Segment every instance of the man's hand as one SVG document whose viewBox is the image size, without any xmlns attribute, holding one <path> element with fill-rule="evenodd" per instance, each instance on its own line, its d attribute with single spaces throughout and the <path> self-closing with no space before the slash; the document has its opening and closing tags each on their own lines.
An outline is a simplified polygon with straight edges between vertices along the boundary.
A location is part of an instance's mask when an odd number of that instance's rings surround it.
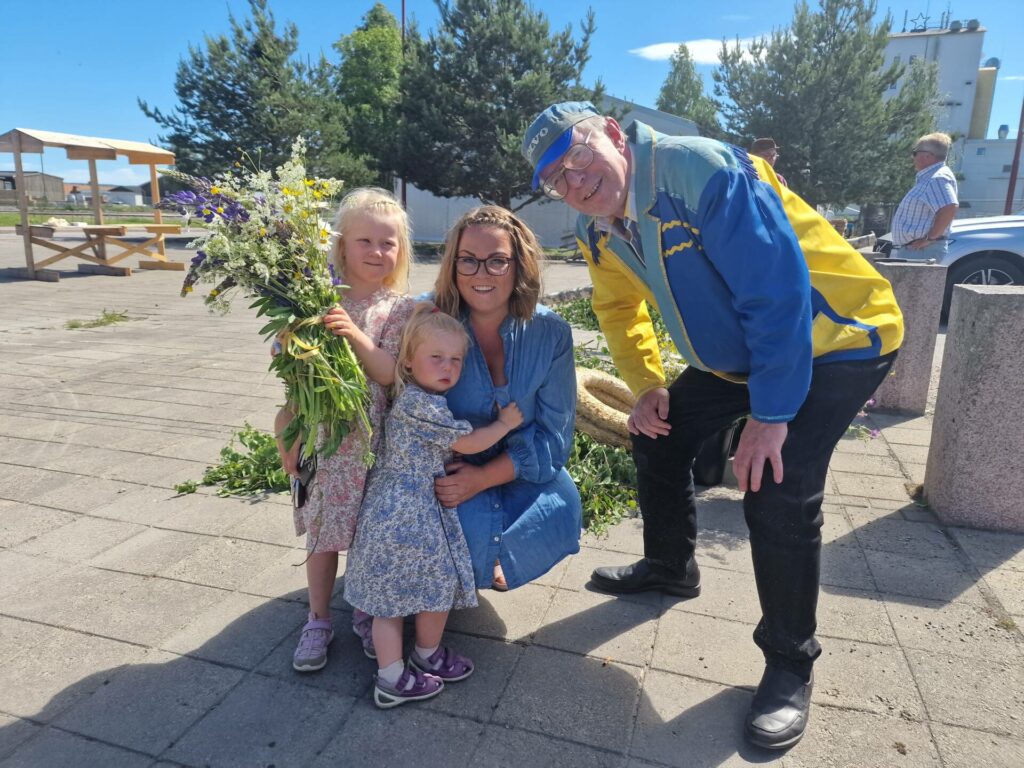
<svg viewBox="0 0 1024 768">
<path fill-rule="evenodd" d="M 741 492 L 749 490 L 755 492 L 760 491 L 765 461 L 770 462 L 775 482 L 781 484 L 783 477 L 783 466 L 781 451 L 788 432 L 787 423 L 765 423 L 749 418 L 742 432 L 738 448 L 733 460 L 733 467 Z"/>
<path fill-rule="evenodd" d="M 435 494 L 443 506 L 453 508 L 465 501 L 472 498 L 488 487 L 486 482 L 484 470 L 480 467 L 468 464 L 462 461 L 455 461 L 445 465 L 446 476 L 435 478 Z"/>
<path fill-rule="evenodd" d="M 930 246 L 934 242 L 926 238 L 919 238 L 919 239 L 912 241 L 904 247 L 911 250 L 921 250 Z"/>
<path fill-rule="evenodd" d="M 669 434 L 671 426 L 667 420 L 669 409 L 669 392 L 664 386 L 647 391 L 639 398 L 633 408 L 627 420 L 627 426 L 630 432 L 635 435 L 642 434 L 651 438 L 655 438 Z"/>
</svg>

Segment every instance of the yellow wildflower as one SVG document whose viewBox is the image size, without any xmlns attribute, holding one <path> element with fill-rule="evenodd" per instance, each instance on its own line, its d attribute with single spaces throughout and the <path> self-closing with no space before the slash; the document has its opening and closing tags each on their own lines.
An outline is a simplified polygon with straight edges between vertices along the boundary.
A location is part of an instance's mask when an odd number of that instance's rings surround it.
<svg viewBox="0 0 1024 768">
<path fill-rule="evenodd" d="M 210 190 L 211 194 L 219 194 L 221 190 L 218 186 L 211 186 Z"/>
<path fill-rule="evenodd" d="M 212 298 L 215 298 L 219 293 L 220 292 L 216 289 L 212 289 L 209 295 L 211 299 Z"/>
</svg>

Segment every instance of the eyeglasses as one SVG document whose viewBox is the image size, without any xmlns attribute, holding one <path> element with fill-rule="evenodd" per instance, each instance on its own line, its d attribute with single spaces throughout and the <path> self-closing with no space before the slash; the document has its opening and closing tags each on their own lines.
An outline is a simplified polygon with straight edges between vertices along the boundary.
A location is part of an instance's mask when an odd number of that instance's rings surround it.
<svg viewBox="0 0 1024 768">
<path fill-rule="evenodd" d="M 483 265 L 487 273 L 493 276 L 502 276 L 508 272 L 514 259 L 501 256 L 491 256 L 485 259 L 480 259 L 470 256 L 460 256 L 455 259 L 455 268 L 458 274 L 466 276 L 476 275 L 481 265 Z"/>
<path fill-rule="evenodd" d="M 917 154 L 924 153 L 929 154 L 933 156 L 935 156 L 933 152 L 926 150 L 920 149 L 916 149 L 912 151 L 912 157 L 916 157 Z"/>
<path fill-rule="evenodd" d="M 588 143 L 592 133 L 588 133 L 582 142 L 572 144 L 563 156 L 561 166 L 542 181 L 541 188 L 545 195 L 554 200 L 562 200 L 568 192 L 568 182 L 565 177 L 565 171 L 570 170 L 584 170 L 593 162 L 594 154 Z"/>
</svg>

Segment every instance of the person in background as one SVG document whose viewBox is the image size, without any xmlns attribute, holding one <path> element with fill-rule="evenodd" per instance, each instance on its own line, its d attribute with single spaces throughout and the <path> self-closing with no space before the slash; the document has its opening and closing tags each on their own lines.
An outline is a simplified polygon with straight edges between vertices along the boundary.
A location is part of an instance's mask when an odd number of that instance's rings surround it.
<svg viewBox="0 0 1024 768">
<path fill-rule="evenodd" d="M 780 148 L 775 142 L 773 138 L 756 138 L 751 145 L 748 153 L 763 158 L 774 170 L 777 161 L 780 156 Z M 775 173 L 781 184 L 788 187 L 788 183 L 782 174 L 777 171 Z"/>
<path fill-rule="evenodd" d="M 901 201 L 894 215 L 892 225 L 893 251 L 910 250 L 914 259 L 941 258 L 947 252 L 950 226 L 958 210 L 958 191 L 956 177 L 945 162 L 951 145 L 951 137 L 944 133 L 932 133 L 921 137 L 916 143 L 912 153 L 913 164 L 917 172 L 915 184 Z"/>
</svg>

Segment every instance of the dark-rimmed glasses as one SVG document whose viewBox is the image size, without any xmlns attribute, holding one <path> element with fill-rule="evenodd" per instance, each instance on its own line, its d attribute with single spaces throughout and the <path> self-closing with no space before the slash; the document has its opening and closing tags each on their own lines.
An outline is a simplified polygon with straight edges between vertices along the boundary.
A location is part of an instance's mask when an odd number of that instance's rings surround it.
<svg viewBox="0 0 1024 768">
<path fill-rule="evenodd" d="M 514 259 L 502 256 L 491 256 L 485 259 L 480 259 L 470 256 L 460 256 L 455 259 L 455 268 L 458 274 L 465 276 L 472 276 L 477 274 L 482 264 L 488 274 L 494 276 L 504 276 L 508 271 Z"/>
<path fill-rule="evenodd" d="M 589 147 L 588 143 L 592 133 L 588 133 L 582 142 L 572 144 L 564 154 L 559 168 L 542 180 L 541 189 L 547 197 L 556 200 L 562 200 L 568 194 L 568 182 L 565 177 L 565 171 L 570 170 L 584 170 L 593 162 L 594 156 L 593 149 Z"/>
</svg>

